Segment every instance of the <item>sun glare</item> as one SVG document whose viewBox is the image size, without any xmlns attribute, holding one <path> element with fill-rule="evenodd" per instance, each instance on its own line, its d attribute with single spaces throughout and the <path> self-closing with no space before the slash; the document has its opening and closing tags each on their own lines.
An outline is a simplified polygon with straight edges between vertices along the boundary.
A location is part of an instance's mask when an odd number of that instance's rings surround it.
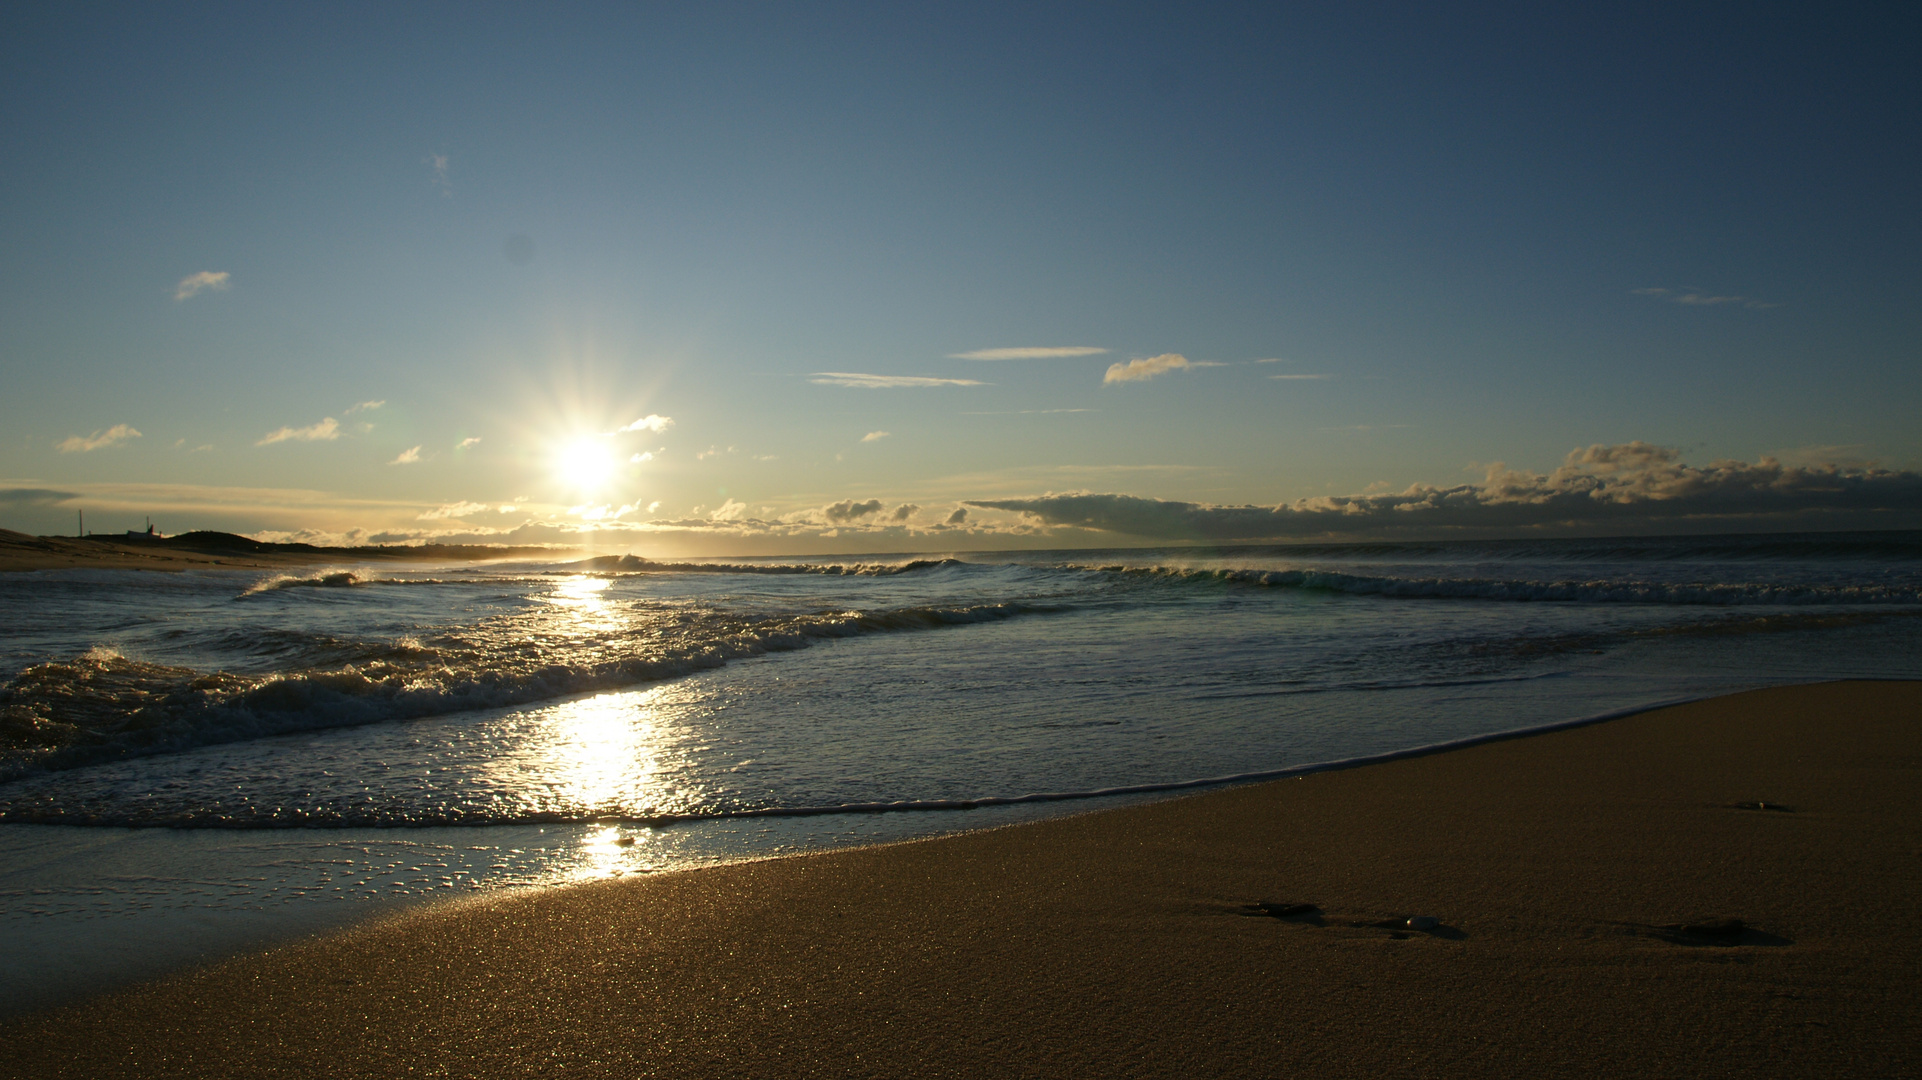
<svg viewBox="0 0 1922 1080">
<path fill-rule="evenodd" d="M 575 491 L 583 493 L 594 493 L 606 487 L 616 474 L 618 460 L 611 447 L 603 440 L 592 438 L 581 438 L 563 447 L 555 457 L 554 468 L 557 479 Z"/>
</svg>

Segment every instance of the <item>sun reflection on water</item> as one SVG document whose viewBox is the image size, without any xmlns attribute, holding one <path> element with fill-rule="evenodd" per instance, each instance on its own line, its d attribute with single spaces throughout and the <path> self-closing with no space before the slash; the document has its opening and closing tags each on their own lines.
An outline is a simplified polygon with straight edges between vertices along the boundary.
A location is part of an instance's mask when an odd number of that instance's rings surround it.
<svg viewBox="0 0 1922 1080">
<path fill-rule="evenodd" d="M 671 687 L 658 688 L 601 694 L 548 707 L 527 717 L 536 725 L 516 764 L 523 780 L 533 780 L 540 791 L 536 801 L 545 808 L 604 823 L 584 835 L 568 876 L 576 881 L 652 869 L 656 834 L 642 825 L 616 824 L 674 808 L 684 794 L 675 790 L 663 767 L 663 757 L 672 758 L 677 735 L 667 717 L 672 711 Z"/>
</svg>

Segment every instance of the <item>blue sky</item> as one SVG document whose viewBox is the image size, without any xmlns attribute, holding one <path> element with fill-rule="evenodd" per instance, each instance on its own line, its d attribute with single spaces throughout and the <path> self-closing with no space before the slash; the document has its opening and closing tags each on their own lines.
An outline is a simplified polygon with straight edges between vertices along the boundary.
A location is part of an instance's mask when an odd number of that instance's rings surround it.
<svg viewBox="0 0 1922 1080">
<path fill-rule="evenodd" d="M 583 540 L 659 554 L 889 550 L 1343 535 L 1815 527 L 1922 523 L 1918 284 L 1916 16 L 1892 7 L 1647 6 L 1571 14 L 1522 5 L 1008 7 L 857 5 L 263 7 L 153 6 L 11 11 L 0 34 L 6 244 L 0 250 L 0 525 L 39 533 L 140 523 L 322 539 Z M 1055 354 L 974 360 L 1008 348 Z"/>
</svg>

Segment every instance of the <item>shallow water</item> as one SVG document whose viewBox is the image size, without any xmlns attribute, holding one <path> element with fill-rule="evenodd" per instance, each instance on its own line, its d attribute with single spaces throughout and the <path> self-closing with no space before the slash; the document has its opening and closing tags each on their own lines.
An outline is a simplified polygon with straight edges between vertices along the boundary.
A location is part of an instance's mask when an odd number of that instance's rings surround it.
<svg viewBox="0 0 1922 1080">
<path fill-rule="evenodd" d="M 1922 674 L 1922 533 L 1817 536 L 1037 553 L 840 561 L 453 568 L 327 567 L 297 574 L 59 571 L 0 577 L 0 852 L 0 917 L 7 926 L 0 1009 L 436 896 L 653 870 L 979 826 L 1094 805 L 1075 801 L 983 808 L 983 800 L 1185 782 L 1364 755 L 1776 682 Z M 881 803 L 924 807 L 918 814 L 805 814 Z M 90 962 L 73 941 L 133 941 Z"/>
</svg>

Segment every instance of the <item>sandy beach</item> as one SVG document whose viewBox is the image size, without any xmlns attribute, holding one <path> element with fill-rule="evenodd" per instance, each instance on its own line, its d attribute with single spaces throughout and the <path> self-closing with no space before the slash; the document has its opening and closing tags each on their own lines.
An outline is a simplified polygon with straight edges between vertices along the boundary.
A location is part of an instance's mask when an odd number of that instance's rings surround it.
<svg viewBox="0 0 1922 1080">
<path fill-rule="evenodd" d="M 1914 921 L 1922 869 L 1922 683 L 1859 681 L 1756 691 L 1583 727 L 1422 757 L 946 838 L 639 878 L 455 904 L 240 959 L 59 1010 L 13 1019 L 0 1032 L 0 1067 L 9 1076 L 1546 1076 L 1912 1076 L 1922 1061 L 1922 1017 L 1914 1007 L 1922 950 Z"/>
</svg>

